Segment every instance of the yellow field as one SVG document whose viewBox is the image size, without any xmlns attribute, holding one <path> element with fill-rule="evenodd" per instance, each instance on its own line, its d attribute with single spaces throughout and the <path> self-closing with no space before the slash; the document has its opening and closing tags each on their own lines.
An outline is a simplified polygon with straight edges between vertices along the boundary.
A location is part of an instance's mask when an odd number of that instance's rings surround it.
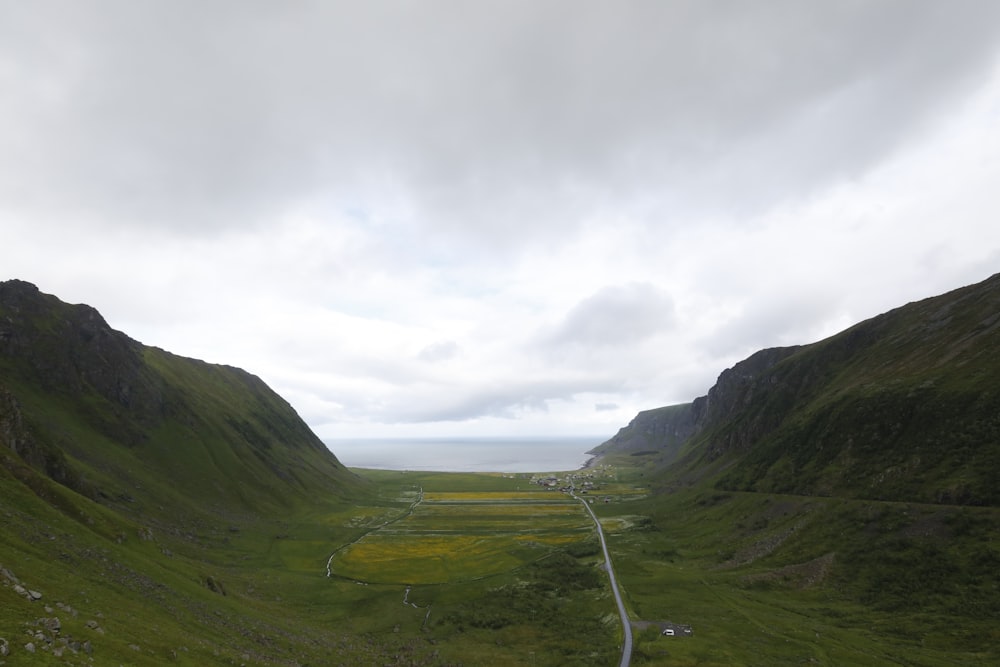
<svg viewBox="0 0 1000 667">
<path fill-rule="evenodd" d="M 370 583 L 428 584 L 464 581 L 508 571 L 549 553 L 552 548 L 589 538 L 594 527 L 580 504 L 571 498 L 550 492 L 516 492 L 425 493 L 423 500 L 410 515 L 373 532 L 338 552 L 330 563 L 332 574 Z"/>
<path fill-rule="evenodd" d="M 553 491 L 478 491 L 474 492 L 425 492 L 424 497 L 424 502 L 497 502 L 530 500 L 549 501 L 561 500 L 570 503 L 575 502 L 570 498 Z"/>
</svg>

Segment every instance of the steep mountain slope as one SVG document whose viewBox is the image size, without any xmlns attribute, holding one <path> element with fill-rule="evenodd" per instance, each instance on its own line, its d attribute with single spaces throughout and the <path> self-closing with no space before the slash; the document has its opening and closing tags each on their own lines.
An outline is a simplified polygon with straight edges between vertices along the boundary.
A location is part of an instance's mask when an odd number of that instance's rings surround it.
<svg viewBox="0 0 1000 667">
<path fill-rule="evenodd" d="M 601 455 L 612 453 L 626 454 L 638 461 L 664 466 L 674 461 L 685 443 L 697 432 L 697 424 L 693 402 L 641 411 L 627 426 L 621 428 L 615 436 L 591 450 L 588 454 Z"/>
<path fill-rule="evenodd" d="M 276 512 L 321 493 L 337 495 L 359 488 L 360 480 L 347 472 L 289 405 L 256 377 L 237 368 L 213 365 L 145 346 L 110 328 L 97 311 L 87 305 L 68 305 L 23 281 L 0 282 L 0 435 L 3 439 L 2 467 L 36 489 L 43 489 L 49 479 L 89 498 L 134 513 L 174 518 L 188 514 L 213 513 Z"/>
<path fill-rule="evenodd" d="M 93 307 L 67 304 L 23 281 L 0 282 L 0 662 L 42 664 L 251 664 L 297 664 L 340 652 L 377 663 L 400 649 L 397 642 L 370 641 L 357 648 L 353 633 L 314 620 L 327 550 L 357 537 L 358 530 L 334 518 L 370 496 L 369 484 L 346 469 L 301 420 L 291 406 L 256 377 L 240 369 L 201 362 L 142 345 L 110 327 Z"/>
<path fill-rule="evenodd" d="M 809 346 L 763 350 L 723 372 L 707 395 L 685 404 L 643 412 L 598 450 L 614 468 L 656 485 L 660 491 L 626 507 L 598 506 L 609 519 L 622 512 L 640 529 L 617 537 L 616 569 L 638 617 L 682 619 L 712 635 L 712 644 L 689 652 L 680 644 L 664 645 L 656 634 L 644 638 L 636 653 L 651 664 L 720 664 L 967 665 L 998 664 L 996 622 L 1000 607 L 1000 552 L 996 547 L 1000 510 L 1000 275 L 983 282 L 892 310 Z"/>
<path fill-rule="evenodd" d="M 602 448 L 606 452 L 618 451 L 641 430 L 654 435 L 644 447 L 656 452 L 670 484 L 712 477 L 725 489 L 941 503 L 1000 505 L 1000 274 L 983 282 L 892 310 L 809 346 L 763 350 L 724 372 L 707 396 L 667 411 L 644 413 Z"/>
</svg>

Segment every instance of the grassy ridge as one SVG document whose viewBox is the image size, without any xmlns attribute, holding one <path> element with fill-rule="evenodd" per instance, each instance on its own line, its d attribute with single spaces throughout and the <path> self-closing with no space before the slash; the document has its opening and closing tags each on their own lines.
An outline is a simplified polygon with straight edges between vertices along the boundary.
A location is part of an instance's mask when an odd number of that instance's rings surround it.
<svg viewBox="0 0 1000 667">
<path fill-rule="evenodd" d="M 290 510 L 280 517 L 247 514 L 238 523 L 207 523 L 188 531 L 159 531 L 90 500 L 73 497 L 76 509 L 73 516 L 5 473 L 0 478 L 6 530 L 0 536 L 0 563 L 44 599 L 29 603 L 9 585 L 0 586 L 0 636 L 11 639 L 13 665 L 27 658 L 25 647 L 41 616 L 60 616 L 61 636 L 73 641 L 90 641 L 94 659 L 102 663 L 133 665 L 182 664 L 329 664 L 333 655 L 344 664 L 532 664 L 608 664 L 616 652 L 612 604 L 599 575 L 596 544 L 582 509 L 552 491 L 529 498 L 520 490 L 501 491 L 517 482 L 494 476 L 372 473 L 374 490 L 364 502 L 346 503 L 334 495 Z M 325 576 L 328 557 L 360 539 L 381 539 L 380 561 L 355 561 L 372 583 Z M 428 571 L 412 544 L 437 535 L 444 539 L 435 555 L 449 558 L 446 582 L 422 582 Z M 408 515 L 417 487 L 439 500 L 427 503 L 427 511 Z M 35 664 L 55 663 L 52 644 L 29 659 Z M 488 550 L 454 548 L 464 542 L 492 544 Z M 45 480 L 52 493 L 74 493 Z M 381 536 L 376 529 L 388 523 L 393 528 Z M 377 573 L 396 573 L 379 583 Z M 67 604 L 77 615 L 62 611 Z"/>
<path fill-rule="evenodd" d="M 0 432 L 13 455 L 9 462 L 18 461 L 85 496 L 136 515 L 169 521 L 195 516 L 281 513 L 319 493 L 345 497 L 363 492 L 363 481 L 346 470 L 301 420 L 292 407 L 257 377 L 239 369 L 184 358 L 141 344 L 110 328 L 93 308 L 64 303 L 24 282 L 0 282 Z"/>
<path fill-rule="evenodd" d="M 572 523 L 572 507 L 556 491 L 526 498 L 518 480 L 489 475 L 371 472 L 374 490 L 367 503 L 346 504 L 335 498 L 275 518 L 204 528 L 193 534 L 145 534 L 141 526 L 98 504 L 81 502 L 74 517 L 7 476 L 0 477 L 6 528 L 0 539 L 0 562 L 45 596 L 40 604 L 66 603 L 79 612 L 75 618 L 57 610 L 64 635 L 92 640 L 95 658 L 120 664 L 328 664 L 332 654 L 346 664 L 614 664 L 619 632 L 597 544 L 577 503 L 579 523 Z M 603 523 L 632 617 L 654 625 L 636 625 L 635 665 L 835 664 L 840 665 L 972 665 L 997 663 L 1000 554 L 994 543 L 1000 520 L 994 509 L 697 489 L 656 496 L 642 492 L 643 469 L 618 467 L 612 502 L 592 504 Z M 340 547 L 373 538 L 383 540 L 382 562 L 355 563 L 367 573 L 393 572 L 386 580 L 365 585 L 325 574 L 326 559 Z M 6 586 L 0 588 L 0 635 L 23 643 L 42 611 Z M 452 559 L 446 582 L 419 582 L 428 571 L 420 554 L 405 547 L 422 536 L 443 538 L 439 553 Z M 661 638 L 658 623 L 691 624 L 693 638 Z M 486 553 L 455 549 L 455 544 L 486 539 L 503 546 Z M 525 547 L 521 539 L 533 531 L 559 538 Z M 419 488 L 436 502 L 411 506 Z M 96 620 L 106 634 L 98 635 L 85 624 Z"/>
<path fill-rule="evenodd" d="M 1000 274 L 985 282 L 899 308 L 857 325 L 829 339 L 801 349 L 778 364 L 769 373 L 767 390 L 758 392 L 739 419 L 749 424 L 765 415 L 781 425 L 759 438 L 720 480 L 726 488 L 975 505 L 1000 505 L 1000 397 L 996 384 L 1000 368 Z M 737 420 L 722 428 L 741 429 Z M 716 440 L 723 436 L 718 431 L 709 437 Z"/>
<path fill-rule="evenodd" d="M 841 665 L 974 665 L 1000 662 L 995 619 L 1000 608 L 1000 549 L 993 543 L 1000 525 L 1000 512 L 994 509 L 722 491 L 702 488 L 595 509 L 603 515 L 617 569 L 634 618 L 692 624 L 695 636 L 678 642 L 650 632 L 641 633 L 635 664 L 668 665 L 836 664 Z M 613 522 L 626 511 L 629 522 Z"/>
<path fill-rule="evenodd" d="M 761 350 L 722 373 L 707 395 L 686 404 L 644 411 L 597 451 L 603 455 L 632 455 L 634 465 L 647 465 L 658 489 L 678 488 L 711 480 L 720 487 L 731 490 L 1000 507 L 1000 393 L 997 386 L 1000 365 L 1000 273 L 983 282 L 897 308 L 811 345 Z"/>
<path fill-rule="evenodd" d="M 35 665 L 53 661 L 56 651 L 79 658 L 82 643 L 89 640 L 94 659 L 104 664 L 218 664 L 246 662 L 301 662 L 343 651 L 358 638 L 352 631 L 333 632 L 311 621 L 315 584 L 332 544 L 355 538 L 360 532 L 336 519 L 353 507 L 347 498 L 381 507 L 364 480 L 344 469 L 287 404 L 256 377 L 238 369 L 207 364 L 146 347 L 111 329 L 92 307 L 67 305 L 26 283 L 0 282 L 0 439 L 0 562 L 10 575 L 0 577 L 0 636 L 9 639 L 12 665 L 27 656 L 26 642 L 36 645 Z M 375 642 L 354 652 L 359 658 L 399 650 L 399 642 Z M 28 632 L 43 632 L 37 620 L 59 616 L 61 632 L 33 638 Z M 18 585 L 44 594 L 33 603 L 17 590 Z"/>
<path fill-rule="evenodd" d="M 84 663 L 135 665 L 188 664 L 606 665 L 616 663 L 621 632 L 601 568 L 601 553 L 580 505 L 553 491 L 541 492 L 523 475 L 344 470 L 285 403 L 253 375 L 148 349 L 107 328 L 93 309 L 69 306 L 20 286 L 0 283 L 0 561 L 0 635 L 9 640 L 8 664 Z M 991 504 L 997 484 L 997 419 L 998 279 L 874 319 L 815 346 L 768 353 L 756 373 L 732 372 L 710 403 L 727 418 L 704 428 L 665 475 L 645 441 L 622 454 L 605 453 L 593 507 L 602 520 L 636 628 L 635 665 L 960 665 L 999 664 L 1000 509 L 965 505 Z M 658 631 L 667 622 L 692 625 L 694 637 L 665 638 Z M 17 586 L 43 593 L 31 602 Z M 679 419 L 678 410 L 648 414 Z"/>
</svg>

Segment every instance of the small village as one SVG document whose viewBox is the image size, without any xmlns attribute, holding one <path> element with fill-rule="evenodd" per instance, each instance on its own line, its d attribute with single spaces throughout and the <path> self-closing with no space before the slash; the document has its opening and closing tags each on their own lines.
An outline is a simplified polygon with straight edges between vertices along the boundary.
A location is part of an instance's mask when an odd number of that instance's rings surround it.
<svg viewBox="0 0 1000 667">
<path fill-rule="evenodd" d="M 611 466 L 599 466 L 597 467 L 567 473 L 561 477 L 554 475 L 535 475 L 531 477 L 531 483 L 542 487 L 547 490 L 557 491 L 568 494 L 575 493 L 582 495 L 588 495 L 602 489 L 602 482 L 613 476 Z M 600 498 L 605 503 L 611 503 L 611 497 L 606 495 Z M 594 504 L 595 498 L 589 498 L 587 502 Z"/>
</svg>

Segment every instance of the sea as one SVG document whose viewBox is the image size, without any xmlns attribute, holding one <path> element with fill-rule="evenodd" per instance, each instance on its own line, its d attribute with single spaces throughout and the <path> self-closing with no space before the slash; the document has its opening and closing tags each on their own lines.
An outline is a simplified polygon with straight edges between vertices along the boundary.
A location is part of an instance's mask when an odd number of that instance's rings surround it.
<svg viewBox="0 0 1000 667">
<path fill-rule="evenodd" d="M 325 440 L 327 445 L 344 465 L 349 467 L 397 470 L 470 472 L 538 472 L 576 470 L 584 466 L 591 457 L 587 452 L 607 440 L 609 436 L 575 437 L 528 437 L 429 438 L 359 439 L 337 439 Z"/>
</svg>

